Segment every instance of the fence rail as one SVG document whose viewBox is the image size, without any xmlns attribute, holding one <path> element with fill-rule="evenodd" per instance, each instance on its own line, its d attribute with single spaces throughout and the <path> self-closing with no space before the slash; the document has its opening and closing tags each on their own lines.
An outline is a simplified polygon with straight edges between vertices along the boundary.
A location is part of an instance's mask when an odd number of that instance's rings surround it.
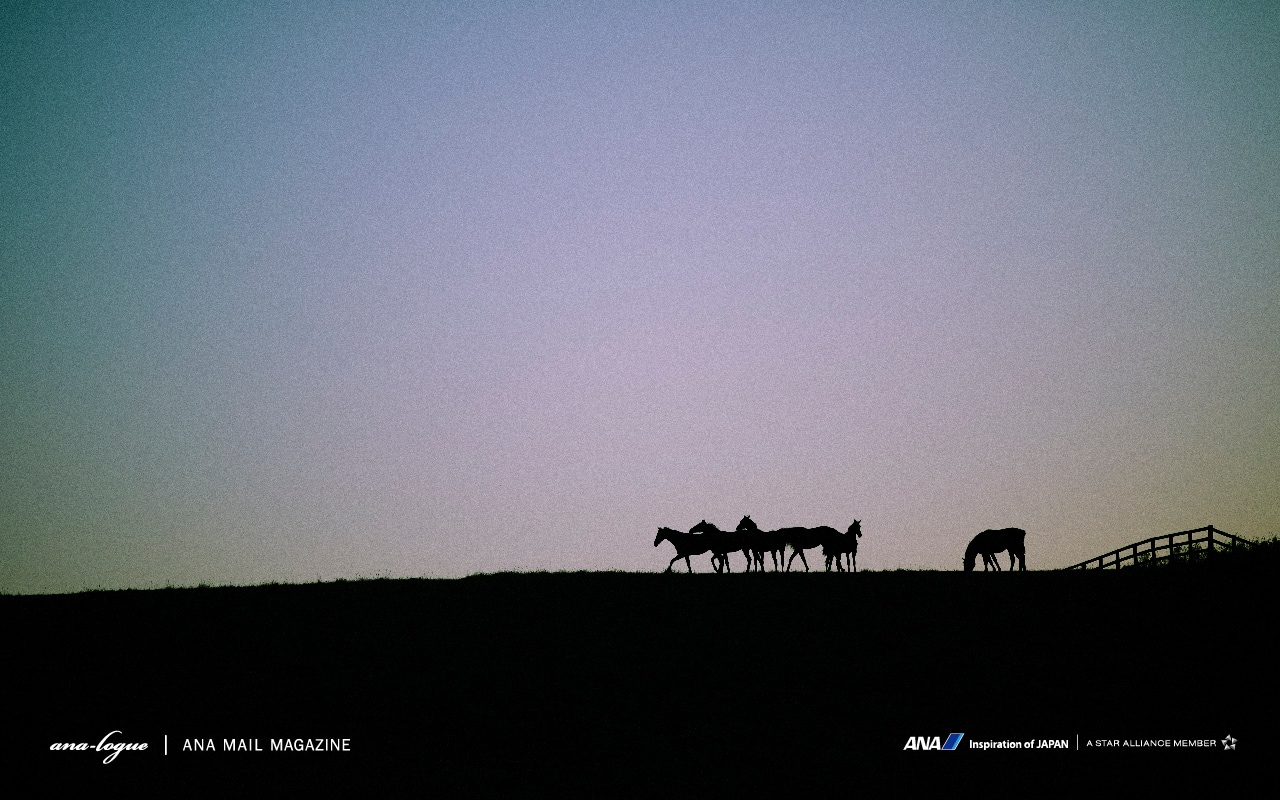
<svg viewBox="0 0 1280 800">
<path fill-rule="evenodd" d="M 1233 552 L 1239 549 L 1251 547 L 1254 543 L 1210 526 L 1150 538 L 1118 549 L 1074 565 L 1065 569 L 1102 569 L 1151 564 L 1183 558 L 1190 560 L 1209 557 L 1218 552 Z"/>
</svg>

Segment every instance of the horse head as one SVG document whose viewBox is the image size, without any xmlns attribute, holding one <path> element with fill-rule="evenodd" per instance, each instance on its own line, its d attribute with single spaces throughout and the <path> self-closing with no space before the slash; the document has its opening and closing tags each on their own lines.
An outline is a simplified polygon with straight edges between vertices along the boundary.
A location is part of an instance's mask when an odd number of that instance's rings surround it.
<svg viewBox="0 0 1280 800">
<path fill-rule="evenodd" d="M 860 530 L 860 520 L 854 520 L 852 524 L 850 525 L 846 535 L 853 535 L 860 538 L 862 534 Z"/>
<path fill-rule="evenodd" d="M 759 529 L 755 522 L 747 515 L 742 518 L 742 519 L 738 524 L 736 530 L 739 531 L 758 531 Z"/>
<path fill-rule="evenodd" d="M 676 532 L 672 529 L 664 527 L 660 527 L 658 530 L 657 536 L 654 541 L 654 546 L 657 547 L 662 541 L 666 540 L 670 541 L 670 534 Z"/>
<path fill-rule="evenodd" d="M 703 533 L 718 532 L 718 528 L 713 524 L 708 522 L 704 519 L 699 523 L 691 528 L 689 532 L 692 533 Z"/>
</svg>

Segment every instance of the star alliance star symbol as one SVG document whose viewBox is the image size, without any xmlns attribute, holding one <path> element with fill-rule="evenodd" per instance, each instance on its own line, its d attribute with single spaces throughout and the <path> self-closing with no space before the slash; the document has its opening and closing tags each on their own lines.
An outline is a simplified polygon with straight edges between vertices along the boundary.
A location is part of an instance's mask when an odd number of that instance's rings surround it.
<svg viewBox="0 0 1280 800">
<path fill-rule="evenodd" d="M 1237 748 L 1235 747 L 1237 740 L 1229 735 L 1223 740 L 1223 750 L 1234 750 Z"/>
</svg>

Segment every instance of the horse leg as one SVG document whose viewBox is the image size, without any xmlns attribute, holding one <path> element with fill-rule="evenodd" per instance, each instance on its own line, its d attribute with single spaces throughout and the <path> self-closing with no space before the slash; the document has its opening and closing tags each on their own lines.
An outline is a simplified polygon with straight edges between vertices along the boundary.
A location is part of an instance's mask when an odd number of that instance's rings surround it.
<svg viewBox="0 0 1280 800">
<path fill-rule="evenodd" d="M 807 564 L 807 560 L 805 557 L 803 549 L 798 551 L 806 570 L 806 572 L 810 571 L 810 570 Z"/>
<path fill-rule="evenodd" d="M 786 569 L 785 571 L 789 572 L 793 563 L 794 559 L 799 552 L 793 550 L 792 556 L 786 563 Z M 785 551 L 784 556 L 785 558 Z"/>
</svg>

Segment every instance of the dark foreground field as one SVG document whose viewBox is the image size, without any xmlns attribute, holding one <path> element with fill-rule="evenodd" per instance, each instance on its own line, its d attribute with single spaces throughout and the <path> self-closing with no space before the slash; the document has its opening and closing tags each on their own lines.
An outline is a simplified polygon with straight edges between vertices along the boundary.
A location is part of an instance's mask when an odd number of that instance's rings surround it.
<svg viewBox="0 0 1280 800">
<path fill-rule="evenodd" d="M 504 574 L 455 580 L 380 580 L 306 585 L 106 592 L 61 596 L 1 597 L 8 703 L 5 760 L 52 790 L 68 780 L 185 789 L 213 781 L 343 783 L 361 789 L 396 784 L 452 794 L 497 784 L 601 788 L 609 793 L 785 787 L 855 790 L 866 776 L 895 779 L 979 769 L 998 782 L 1012 770 L 1046 775 L 1089 775 L 1101 765 L 1139 773 L 1229 773 L 1274 754 L 1274 569 L 1238 566 L 1096 573 L 861 573 L 856 575 Z M 104 753 L 48 750 L 56 742 L 96 744 L 114 730 L 113 741 L 149 743 L 102 765 Z M 349 739 L 349 752 L 271 752 L 272 739 Z M 1068 750 L 976 751 L 970 742 L 1067 740 Z M 1095 741 L 1217 740 L 1214 748 L 1087 747 Z M 903 750 L 910 737 L 946 738 L 952 732 L 966 735 L 956 752 Z M 227 739 L 262 749 L 227 753 Z M 183 746 L 211 740 L 215 749 L 194 753 Z M 1231 735 L 1238 750 L 1224 753 L 1220 740 Z"/>
</svg>

